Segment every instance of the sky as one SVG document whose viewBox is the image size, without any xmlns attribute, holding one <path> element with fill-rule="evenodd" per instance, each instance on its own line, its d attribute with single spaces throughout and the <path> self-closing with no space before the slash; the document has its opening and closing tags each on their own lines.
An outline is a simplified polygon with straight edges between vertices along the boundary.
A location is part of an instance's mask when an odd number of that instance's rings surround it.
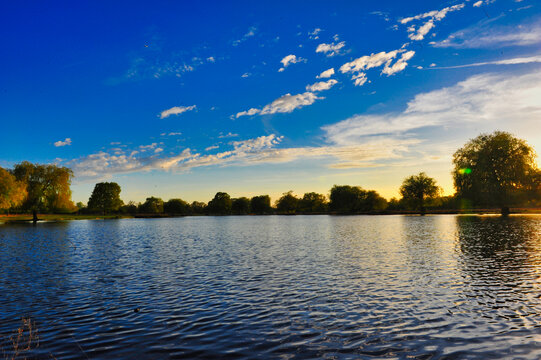
<svg viewBox="0 0 541 360">
<path fill-rule="evenodd" d="M 424 171 L 436 180 L 448 196 L 454 192 L 451 174 L 453 153 L 471 138 L 497 130 L 508 131 L 541 151 L 541 3 L 531 0 L 409 1 L 151 1 L 88 1 L 4 1 L 0 7 L 1 54 L 0 59 L 0 166 L 8 168 L 24 160 L 70 167 L 75 174 L 72 185 L 73 201 L 87 202 L 96 182 L 115 181 L 122 187 L 121 199 L 139 202 L 150 196 L 208 202 L 220 190 L 234 197 L 269 194 L 274 200 L 291 189 L 297 196 L 312 191 L 327 194 L 334 184 L 359 186 L 376 190 L 385 198 L 398 197 L 398 190 L 405 177 Z"/>
</svg>

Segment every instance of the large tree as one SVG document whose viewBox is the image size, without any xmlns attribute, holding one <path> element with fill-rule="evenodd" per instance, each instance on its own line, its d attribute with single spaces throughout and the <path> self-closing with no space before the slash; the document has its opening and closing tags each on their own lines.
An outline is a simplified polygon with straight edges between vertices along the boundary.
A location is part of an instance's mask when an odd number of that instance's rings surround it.
<svg viewBox="0 0 541 360">
<path fill-rule="evenodd" d="M 441 192 L 440 188 L 436 185 L 436 181 L 432 178 L 428 177 L 423 171 L 417 175 L 413 175 L 405 179 L 404 180 L 399 190 L 404 202 L 424 214 L 425 210 L 426 201 L 437 197 Z"/>
<path fill-rule="evenodd" d="M 249 199 L 245 197 L 242 197 L 238 198 L 232 199 L 232 213 L 238 215 L 245 215 L 250 213 L 250 199 Z"/>
<path fill-rule="evenodd" d="M 295 196 L 294 196 L 292 191 L 289 191 L 285 193 L 276 201 L 276 207 L 278 212 L 286 214 L 295 214 L 296 211 L 299 205 L 299 199 Z"/>
<path fill-rule="evenodd" d="M 145 214 L 160 214 L 164 212 L 164 203 L 162 199 L 160 198 L 154 197 L 150 197 L 146 199 L 144 203 L 139 205 L 139 212 Z"/>
<path fill-rule="evenodd" d="M 190 211 L 190 205 L 185 201 L 181 199 L 177 198 L 175 199 L 171 199 L 164 203 L 164 212 L 171 214 L 185 215 L 189 213 Z"/>
<path fill-rule="evenodd" d="M 23 204 L 23 209 L 32 210 L 34 220 L 37 221 L 37 211 L 74 211 L 76 208 L 71 200 L 71 191 L 70 187 L 73 174 L 70 168 L 53 165 L 32 164 L 26 161 L 15 165 L 12 172 L 16 179 L 26 185 L 27 195 Z"/>
<path fill-rule="evenodd" d="M 250 205 L 252 213 L 257 214 L 268 214 L 272 213 L 273 210 L 271 206 L 271 200 L 269 196 L 270 195 L 258 195 L 260 196 L 255 196 L 251 198 L 250 203 Z"/>
<path fill-rule="evenodd" d="M 509 212 L 509 207 L 518 194 L 530 191 L 534 188 L 538 188 L 539 170 L 535 162 L 536 156 L 533 148 L 527 144 L 524 140 L 517 138 L 506 132 L 497 131 L 491 134 L 482 134 L 468 142 L 454 153 L 453 158 L 454 169 L 453 174 L 454 184 L 459 198 L 467 199 L 477 206 L 481 205 L 496 206 L 500 207 L 503 215 Z"/>
<path fill-rule="evenodd" d="M 226 215 L 231 214 L 232 205 L 232 201 L 230 195 L 224 192 L 217 192 L 214 197 L 208 204 L 207 209 L 210 214 Z"/>
<path fill-rule="evenodd" d="M 9 210 L 11 208 L 21 205 L 27 195 L 26 188 L 25 184 L 21 181 L 17 181 L 15 177 L 8 171 L 0 167 L 0 210 Z"/>
<path fill-rule="evenodd" d="M 122 200 L 120 198 L 121 187 L 117 183 L 113 182 L 102 182 L 96 184 L 88 202 L 88 208 L 91 211 L 98 211 L 105 214 L 118 211 L 123 204 Z"/>
<path fill-rule="evenodd" d="M 365 190 L 358 186 L 340 185 L 334 185 L 330 193 L 330 210 L 340 213 L 353 213 L 377 211 L 383 210 L 386 208 L 387 204 L 386 200 L 379 195 L 376 191 L 371 190 L 369 191 Z"/>
<path fill-rule="evenodd" d="M 328 207 L 327 201 L 325 195 L 313 192 L 305 193 L 299 204 L 300 210 L 306 213 L 322 213 L 327 211 Z"/>
</svg>

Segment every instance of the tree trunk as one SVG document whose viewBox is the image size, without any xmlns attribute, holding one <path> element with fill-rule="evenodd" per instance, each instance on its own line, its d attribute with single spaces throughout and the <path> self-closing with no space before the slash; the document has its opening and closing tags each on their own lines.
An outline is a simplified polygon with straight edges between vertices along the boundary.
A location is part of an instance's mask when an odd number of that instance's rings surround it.
<svg viewBox="0 0 541 360">
<path fill-rule="evenodd" d="M 36 210 L 33 210 L 32 215 L 33 213 L 33 220 L 31 220 L 35 223 L 38 221 L 37 212 Z"/>
<path fill-rule="evenodd" d="M 502 216 L 506 216 L 510 214 L 510 210 L 509 207 L 505 206 L 504 205 L 501 209 L 501 214 Z"/>
</svg>

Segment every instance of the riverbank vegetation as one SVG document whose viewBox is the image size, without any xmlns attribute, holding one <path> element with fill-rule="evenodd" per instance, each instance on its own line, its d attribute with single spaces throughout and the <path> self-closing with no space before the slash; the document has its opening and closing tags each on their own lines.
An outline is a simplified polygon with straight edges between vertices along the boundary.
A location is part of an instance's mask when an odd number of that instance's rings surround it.
<svg viewBox="0 0 541 360">
<path fill-rule="evenodd" d="M 196 201 L 189 203 L 179 198 L 173 198 L 166 201 L 158 197 L 151 196 L 141 203 L 130 201 L 125 203 L 120 199 L 121 186 L 114 182 L 101 182 L 96 184 L 86 206 L 82 203 L 72 204 L 70 186 L 73 175 L 70 169 L 53 165 L 43 165 L 24 162 L 15 165 L 13 169 L 7 170 L 0 168 L 0 211 L 7 215 L 11 213 L 26 214 L 32 213 L 35 221 L 37 212 L 46 213 L 64 214 L 64 218 L 102 218 L 123 216 L 148 217 L 193 215 L 304 214 L 364 214 L 490 212 L 500 208 L 502 214 L 510 213 L 510 208 L 533 209 L 541 207 L 541 172 L 535 162 L 536 156 L 534 150 L 524 141 L 504 132 L 484 133 L 468 142 L 454 153 L 452 173 L 456 192 L 453 196 L 442 196 L 442 191 L 435 180 L 423 172 L 405 178 L 399 190 L 401 198 L 384 199 L 376 190 L 366 190 L 359 186 L 334 185 L 327 195 L 311 192 L 298 196 L 289 190 L 273 203 L 269 195 L 233 198 L 226 192 L 219 192 L 207 203 Z"/>
</svg>

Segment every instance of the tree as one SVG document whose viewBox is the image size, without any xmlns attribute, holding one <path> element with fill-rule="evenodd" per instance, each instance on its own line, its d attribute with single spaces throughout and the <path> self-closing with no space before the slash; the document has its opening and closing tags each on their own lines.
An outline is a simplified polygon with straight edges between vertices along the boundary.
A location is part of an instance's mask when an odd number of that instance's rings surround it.
<svg viewBox="0 0 541 360">
<path fill-rule="evenodd" d="M 278 212 L 288 214 L 295 214 L 299 204 L 299 200 L 298 198 L 294 196 L 292 191 L 288 191 L 290 192 L 283 193 L 282 197 L 279 198 L 276 202 L 276 207 L 278 211 Z"/>
<path fill-rule="evenodd" d="M 533 148 L 527 144 L 524 140 L 517 138 L 506 132 L 497 131 L 491 134 L 482 134 L 468 142 L 454 153 L 453 158 L 454 169 L 453 174 L 454 184 L 459 198 L 467 199 L 477 205 L 494 205 L 500 207 L 503 215 L 509 212 L 509 206 L 519 193 L 540 187 L 536 180 L 540 174 L 535 161 L 536 156 Z"/>
<path fill-rule="evenodd" d="M 139 211 L 140 213 L 149 214 L 160 214 L 164 212 L 164 203 L 162 199 L 160 198 L 153 197 L 149 197 L 148 199 L 147 197 L 145 202 L 139 206 Z"/>
<path fill-rule="evenodd" d="M 17 180 L 11 173 L 4 169 L 0 167 L 0 210 L 9 210 L 11 208 L 21 205 L 25 198 L 27 194 L 25 184 Z"/>
<path fill-rule="evenodd" d="M 343 213 L 354 213 L 363 212 L 380 211 L 385 209 L 387 205 L 386 200 L 379 195 L 375 190 L 368 191 L 361 188 L 362 187 L 344 185 L 342 186 L 334 185 L 330 194 L 330 207 L 332 211 Z"/>
<path fill-rule="evenodd" d="M 299 208 L 301 212 L 308 213 L 323 213 L 328 210 L 328 206 L 327 201 L 325 195 L 313 192 L 305 193 L 303 197 L 299 202 Z"/>
<path fill-rule="evenodd" d="M 190 206 L 188 203 L 181 199 L 171 199 L 164 203 L 164 211 L 169 214 L 174 214 L 185 215 L 189 213 L 190 211 Z"/>
<path fill-rule="evenodd" d="M 250 213 L 250 199 L 249 199 L 245 197 L 241 197 L 232 200 L 232 213 L 234 214 L 241 215 L 245 215 Z"/>
<path fill-rule="evenodd" d="M 208 203 L 207 209 L 210 214 L 226 215 L 231 213 L 232 206 L 232 202 L 229 194 L 222 192 L 217 192 L 213 199 Z"/>
<path fill-rule="evenodd" d="M 118 211 L 123 204 L 122 200 L 120 198 L 121 187 L 117 183 L 113 182 L 102 182 L 96 184 L 88 202 L 88 207 L 90 211 L 98 211 L 105 214 Z"/>
<path fill-rule="evenodd" d="M 269 196 L 267 195 L 261 195 L 259 196 L 255 196 L 251 198 L 250 203 L 252 213 L 257 214 L 268 214 L 272 213 L 271 200 Z"/>
<path fill-rule="evenodd" d="M 203 202 L 193 201 L 190 206 L 191 212 L 191 213 L 196 214 L 204 214 L 206 210 L 206 204 Z"/>
<path fill-rule="evenodd" d="M 50 165 L 33 164 L 27 161 L 16 164 L 12 172 L 16 179 L 26 185 L 27 195 L 22 205 L 24 210 L 32 210 L 34 221 L 37 221 L 37 211 L 72 211 L 77 210 L 71 200 L 71 191 L 70 187 L 73 174 L 70 168 Z"/>
<path fill-rule="evenodd" d="M 421 214 L 425 213 L 426 199 L 432 199 L 438 196 L 441 192 L 440 188 L 436 185 L 436 181 L 432 178 L 428 177 L 423 171 L 417 175 L 413 175 L 405 179 L 402 184 L 399 191 L 402 196 L 403 201 L 410 204 L 414 209 L 419 210 Z"/>
</svg>

